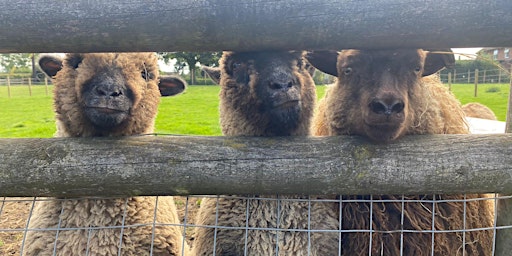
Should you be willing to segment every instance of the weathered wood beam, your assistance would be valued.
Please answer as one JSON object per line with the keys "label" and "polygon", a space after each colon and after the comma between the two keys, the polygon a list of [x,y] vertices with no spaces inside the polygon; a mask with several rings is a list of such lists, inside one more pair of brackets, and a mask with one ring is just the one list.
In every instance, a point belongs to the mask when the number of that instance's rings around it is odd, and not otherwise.
{"label": "weathered wood beam", "polygon": [[512,41],[510,30],[512,23],[512,2],[508,0],[444,0],[371,0],[362,2],[358,0],[303,0],[299,1],[251,0],[184,0],[180,1],[100,0],[95,1],[85,0],[66,1],[52,0],[23,1],[19,0],[2,0],[0,4],[0,52],[94,52],[117,51],[197,51],[286,49],[392,48],[400,47],[427,48],[500,46],[509,46]]}
{"label": "weathered wood beam", "polygon": [[62,197],[85,196],[217,194],[237,194],[254,193],[263,194],[290,193],[313,194],[413,194],[436,193],[489,192],[512,193],[512,134],[495,135],[459,135],[409,136],[389,145],[376,145],[357,137],[330,137],[314,138],[298,137],[266,138],[218,137],[143,136],[120,138],[63,138],[41,139],[0,139],[0,196],[57,196]]}

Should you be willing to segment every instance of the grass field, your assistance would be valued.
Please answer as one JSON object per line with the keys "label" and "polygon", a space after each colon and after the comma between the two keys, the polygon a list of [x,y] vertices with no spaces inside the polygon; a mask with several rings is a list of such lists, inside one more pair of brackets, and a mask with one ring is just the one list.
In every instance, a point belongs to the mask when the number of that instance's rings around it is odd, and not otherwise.
{"label": "grass field", "polygon": [[[186,92],[178,96],[163,98],[159,109],[159,113],[156,122],[156,132],[167,134],[200,135],[221,135],[218,119],[218,86],[189,86]],[[52,109],[51,86],[47,96],[45,86],[32,86],[32,96],[29,96],[28,86],[10,86],[11,98],[8,98],[7,86],[0,86],[0,137],[6,138],[13,137],[36,137],[45,138],[52,137],[55,131],[54,116]],[[499,120],[505,121],[509,88],[509,84],[484,84],[478,85],[478,95],[474,98],[474,84],[456,84],[452,86],[452,91],[463,104],[470,102],[479,102],[491,108],[496,114]],[[326,86],[318,86],[318,97],[323,97]]]}

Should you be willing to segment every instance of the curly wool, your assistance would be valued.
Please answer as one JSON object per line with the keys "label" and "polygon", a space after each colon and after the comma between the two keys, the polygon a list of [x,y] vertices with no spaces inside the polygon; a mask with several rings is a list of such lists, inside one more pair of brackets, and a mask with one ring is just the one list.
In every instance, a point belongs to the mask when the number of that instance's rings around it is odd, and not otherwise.
{"label": "curly wool", "polygon": [[[463,255],[463,251],[468,255],[492,255],[492,230],[467,231],[463,233],[458,231],[436,233],[433,238],[429,232],[433,225],[435,230],[460,230],[476,228],[488,228],[493,226],[493,206],[489,200],[465,200],[470,199],[486,198],[485,194],[470,194],[466,195],[422,195],[414,196],[376,195],[372,196],[373,202],[344,202],[342,206],[342,230],[373,230],[371,241],[372,247],[370,251],[370,232],[344,232],[342,250],[344,255],[367,255],[371,251],[371,255],[432,255],[432,238],[434,245],[434,255]],[[408,96],[408,114],[407,126],[403,135],[440,134],[465,134],[469,133],[459,101],[441,83],[438,78],[434,75],[421,78],[409,87]],[[361,114],[350,107],[361,105],[339,77],[335,84],[331,85],[324,98],[320,101],[312,126],[313,134],[317,136],[348,135],[360,134],[353,125],[354,121],[361,119]],[[342,196],[345,200],[364,199],[369,200],[371,196]],[[406,232],[399,232],[403,230],[424,230],[428,233]],[[431,200],[433,203],[417,202],[413,200]],[[413,201],[401,204],[401,199]],[[434,223],[432,223],[433,213],[435,213]],[[395,202],[385,202],[391,199]],[[404,218],[402,223],[402,208]]]}
{"label": "curly wool", "polygon": [[[241,195],[232,197],[228,196],[222,196],[218,198],[206,198],[202,200],[196,223],[201,227],[196,228],[193,249],[193,255],[212,255],[214,251],[218,255],[278,255],[329,255],[338,251],[339,235],[334,232],[311,232],[309,236],[305,230],[315,229],[320,230],[339,230],[339,224],[337,216],[336,204],[328,201],[323,203],[320,197],[310,197],[317,200],[309,202],[308,196],[296,195],[281,196],[263,195],[251,196]],[[231,58],[235,53],[225,52],[220,61],[220,111],[221,125],[224,135],[233,136],[276,136],[269,128],[270,118],[259,109],[263,100],[255,94],[258,79],[264,79],[257,70],[250,70],[249,86],[240,83],[230,75],[229,67]],[[301,112],[297,128],[284,128],[283,134],[296,135],[309,135],[309,128],[316,98],[315,86],[311,77],[305,68],[297,69],[293,61],[289,65],[293,71],[293,75],[300,85]],[[265,61],[257,62],[255,57],[248,62],[255,66],[269,66],[272,64]],[[255,55],[264,54],[271,54],[285,59],[289,57],[288,53],[280,52],[276,53],[255,53]],[[276,227],[281,230],[275,232]]]}
{"label": "curly wool", "polygon": [[488,107],[480,103],[474,102],[470,103],[468,103],[462,106],[462,109],[466,116],[469,117],[479,118],[491,120],[497,120],[497,118],[494,112]]}
{"label": "curly wool", "polygon": [[[152,53],[89,53],[91,54],[69,55],[62,68],[53,79],[54,87],[54,106],[56,114],[57,128],[57,137],[79,137],[102,136],[118,136],[151,133],[153,129],[160,97],[157,77],[147,81],[141,78],[140,73],[143,69],[158,75],[157,57]],[[96,128],[85,115],[83,108],[83,100],[81,96],[81,87],[99,73],[109,73],[107,72],[120,71],[128,88],[131,88],[135,100],[129,118],[125,123],[113,130],[104,130]],[[73,62],[77,58],[82,59],[80,65],[75,69]]]}
{"label": "curly wool", "polygon": [[[24,250],[25,255],[54,255],[54,248],[57,255],[98,255],[149,255],[152,250],[153,255],[180,255],[188,253],[188,247],[183,241],[182,229],[177,225],[164,225],[160,223],[173,224],[180,224],[173,198],[166,196],[164,197],[144,197],[91,199],[87,198],[69,199],[52,199],[37,201],[29,225],[29,229],[42,229],[27,232]],[[158,83],[158,73],[157,58],[154,53],[93,53],[89,54],[67,54],[62,67],[53,78],[54,88],[54,104],[57,122],[57,137],[121,136],[148,133],[152,132],[160,98]],[[82,86],[98,74],[111,74],[116,72],[122,73],[123,82],[133,93],[133,105],[128,120],[110,130],[98,128],[90,121],[84,113],[82,94]],[[146,80],[141,77],[141,71],[152,73],[156,76]],[[57,233],[54,229],[63,229]],[[80,64],[75,63],[79,60]]]}

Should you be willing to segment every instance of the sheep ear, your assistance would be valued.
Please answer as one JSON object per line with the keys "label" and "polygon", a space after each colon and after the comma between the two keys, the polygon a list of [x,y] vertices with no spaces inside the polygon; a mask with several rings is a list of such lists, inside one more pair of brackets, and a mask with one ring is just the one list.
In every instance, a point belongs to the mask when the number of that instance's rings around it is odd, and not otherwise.
{"label": "sheep ear", "polygon": [[444,68],[453,68],[455,64],[455,58],[451,49],[429,49],[426,57],[424,67],[423,76],[427,76],[435,73]]}
{"label": "sheep ear", "polygon": [[220,74],[221,76],[220,68],[216,67],[216,68],[206,66],[202,66],[202,70],[207,73],[212,80],[217,84],[220,84]]}
{"label": "sheep ear", "polygon": [[181,77],[173,76],[161,76],[160,78],[159,85],[158,85],[160,90],[161,96],[165,97],[166,96],[172,96],[181,93],[186,89],[187,83]]}
{"label": "sheep ear", "polygon": [[317,69],[325,73],[330,75],[337,76],[337,62],[338,52],[336,51],[332,51],[322,50],[320,51],[312,51],[308,52],[305,56],[309,63]]}
{"label": "sheep ear", "polygon": [[42,56],[39,60],[39,65],[43,72],[49,76],[50,77],[54,77],[57,73],[57,72],[61,70],[63,66],[62,65],[63,61],[59,58],[54,56]]}

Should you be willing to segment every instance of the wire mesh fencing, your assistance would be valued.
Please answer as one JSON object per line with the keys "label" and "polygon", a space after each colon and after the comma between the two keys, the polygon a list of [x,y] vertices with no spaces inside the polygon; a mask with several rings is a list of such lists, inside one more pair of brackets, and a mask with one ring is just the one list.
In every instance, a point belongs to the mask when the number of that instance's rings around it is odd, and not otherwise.
{"label": "wire mesh fencing", "polygon": [[362,196],[200,196],[172,197],[142,197],[118,199],[108,198],[79,198],[75,199],[3,197],[0,201],[0,255],[96,255],[99,249],[106,255],[129,255],[135,253],[139,255],[496,255],[496,236],[499,231],[512,226],[496,226],[496,215],[494,210],[501,200],[511,196],[484,195]]}

